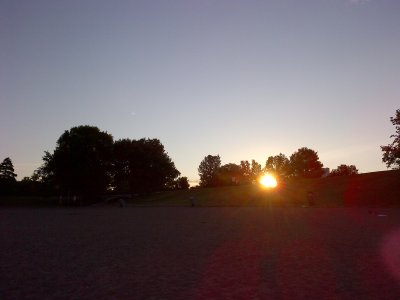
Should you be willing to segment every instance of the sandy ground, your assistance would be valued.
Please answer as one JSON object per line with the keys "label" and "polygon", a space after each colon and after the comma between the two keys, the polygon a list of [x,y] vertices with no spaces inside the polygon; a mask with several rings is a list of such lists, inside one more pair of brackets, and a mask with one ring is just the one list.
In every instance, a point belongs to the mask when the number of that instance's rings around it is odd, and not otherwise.
{"label": "sandy ground", "polygon": [[320,208],[214,207],[202,208],[176,207],[166,208],[105,207],[101,208],[87,208],[1,209],[0,214],[0,299],[400,299],[400,209],[395,209],[372,212],[362,208]]}

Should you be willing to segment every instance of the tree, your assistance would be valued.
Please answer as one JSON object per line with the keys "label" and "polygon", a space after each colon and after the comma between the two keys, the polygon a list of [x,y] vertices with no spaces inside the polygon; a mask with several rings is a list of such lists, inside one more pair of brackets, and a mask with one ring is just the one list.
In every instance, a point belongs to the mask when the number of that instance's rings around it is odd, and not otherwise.
{"label": "tree", "polygon": [[221,160],[219,155],[214,156],[210,155],[207,155],[201,162],[198,168],[199,175],[200,179],[200,186],[203,187],[210,187],[217,186],[218,184],[217,179],[217,172],[221,165]]}
{"label": "tree", "polygon": [[121,193],[125,193],[130,192],[134,189],[132,181],[131,171],[134,167],[134,160],[136,160],[135,153],[135,146],[130,139],[122,139],[114,142],[112,162],[112,185],[115,191]]}
{"label": "tree", "polygon": [[348,165],[342,164],[338,166],[337,169],[333,169],[330,173],[329,176],[343,176],[354,175],[358,174],[358,170],[355,165]]}
{"label": "tree", "polygon": [[[57,188],[58,185],[55,178],[55,163],[53,155],[46,150],[44,156],[42,157],[43,163],[40,167],[35,170],[30,178],[30,183],[28,184],[34,187],[31,194],[38,195],[44,195],[48,196],[58,194],[56,193],[60,191]],[[23,185],[28,185],[27,183]]]}
{"label": "tree", "polygon": [[55,178],[55,164],[54,155],[47,151],[45,151],[45,153],[43,157],[42,156],[43,163],[40,167],[36,169],[31,177],[32,180],[44,183],[53,184],[54,186]]}
{"label": "tree", "polygon": [[[175,180],[180,174],[171,159],[165,151],[164,147],[158,139],[146,139],[134,140],[125,139],[114,142],[113,163],[113,184],[117,191],[124,192],[130,191],[132,193],[148,193],[165,189],[175,185]],[[179,182],[183,185],[183,179]]]}
{"label": "tree", "polygon": [[241,172],[241,167],[238,165],[233,163],[229,163],[222,166],[218,169],[217,174],[218,179],[216,180],[218,181],[217,185],[234,185],[239,183],[240,182]]}
{"label": "tree", "polygon": [[290,169],[291,175],[295,177],[310,178],[318,178],[322,176],[323,172],[323,164],[319,160],[317,152],[308,148],[304,147],[301,148],[290,156]]}
{"label": "tree", "polygon": [[247,161],[241,161],[240,163],[241,175],[240,182],[243,183],[249,183],[251,180],[251,167],[249,161],[245,160]]}
{"label": "tree", "polygon": [[251,180],[257,180],[257,179],[262,173],[262,168],[261,164],[260,164],[253,159],[251,163]]}
{"label": "tree", "polygon": [[0,180],[10,182],[15,182],[16,180],[17,174],[14,173],[14,167],[12,161],[9,157],[6,157],[0,165]]}
{"label": "tree", "polygon": [[16,178],[17,174],[14,173],[14,169],[13,164],[10,158],[8,157],[3,160],[3,161],[0,165],[0,194],[7,195],[12,194],[16,185]]}
{"label": "tree", "polygon": [[387,168],[400,169],[400,110],[399,108],[396,112],[395,116],[390,118],[391,122],[395,127],[396,131],[394,135],[389,136],[394,139],[392,143],[386,146],[381,146],[381,151],[382,149],[383,153],[382,161],[386,163]]}
{"label": "tree", "polygon": [[266,160],[265,171],[268,172],[273,173],[277,176],[282,177],[284,178],[289,176],[290,172],[290,162],[289,160],[284,154],[280,153],[279,155],[273,156],[268,157],[267,162]]}
{"label": "tree", "polygon": [[106,132],[100,131],[97,127],[91,126],[78,126],[65,131],[57,141],[56,148],[53,153],[45,152],[44,163],[37,171],[37,176],[43,180],[51,181],[58,186],[60,192],[67,197],[78,196],[83,197],[84,202],[97,197],[105,192],[110,183],[111,175],[110,165],[113,143],[113,137]]}
{"label": "tree", "polygon": [[174,187],[172,188],[179,190],[185,190],[189,189],[190,185],[187,177],[178,177],[174,182]]}

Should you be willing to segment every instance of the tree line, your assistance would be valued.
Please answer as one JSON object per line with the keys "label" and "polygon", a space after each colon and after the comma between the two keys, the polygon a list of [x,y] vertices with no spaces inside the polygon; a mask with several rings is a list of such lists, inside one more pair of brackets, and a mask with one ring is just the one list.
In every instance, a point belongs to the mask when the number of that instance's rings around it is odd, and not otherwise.
{"label": "tree line", "polygon": [[[246,160],[242,161],[238,164],[229,163],[221,166],[221,159],[219,155],[208,155],[203,159],[198,168],[200,179],[200,186],[205,187],[211,187],[227,185],[244,184],[249,183],[257,179],[261,173],[271,172],[280,179],[299,178],[319,178],[324,174],[323,165],[320,161],[317,152],[306,147],[299,149],[289,157],[281,153],[275,156],[269,156],[266,161],[264,168],[254,160],[250,162]],[[400,169],[400,108],[395,112],[395,116],[390,118],[391,123],[395,126],[395,134],[389,136],[394,139],[391,144],[385,146],[381,146],[382,156],[382,160],[388,168]],[[342,164],[330,172],[328,176],[345,176],[358,174],[358,170],[355,165],[350,165]]]}
{"label": "tree line", "polygon": [[[268,157],[264,166],[255,161],[242,160],[239,164],[229,163],[221,166],[221,159],[219,155],[208,155],[203,159],[198,168],[200,179],[200,186],[205,187],[214,187],[228,185],[248,184],[253,182],[259,178],[263,173],[270,173],[282,180],[292,178],[318,178],[322,177],[325,171],[322,164],[319,159],[318,153],[315,151],[306,147],[302,147],[292,154],[289,158],[285,155],[281,153],[277,155]],[[348,165],[342,164],[332,171],[328,176],[338,176],[359,174],[357,168],[353,165]]]}
{"label": "tree line", "polygon": [[[9,195],[63,195],[67,197],[78,196],[89,201],[97,198],[107,192],[121,193],[144,194],[169,189],[189,189],[189,183],[187,177],[182,177],[180,173],[166,151],[160,140],[144,138],[138,140],[126,139],[114,140],[112,135],[94,126],[85,125],[74,127],[65,131],[56,142],[56,146],[53,152],[45,151],[43,158],[43,164],[30,176],[18,181],[11,158],[7,157],[0,164],[0,196]],[[220,155],[208,155],[201,162],[198,168],[200,179],[200,187],[210,187],[237,184],[244,184],[253,182],[264,172],[269,172],[282,179],[297,178],[320,178],[324,172],[323,167],[315,150],[304,147],[299,149],[289,157],[281,153],[275,156],[269,156],[263,166],[254,160],[250,161],[244,160],[238,164],[230,163],[222,165]],[[392,136],[394,142],[385,146],[381,146],[382,153],[382,160],[389,168],[400,169],[400,108],[390,120],[397,130]],[[329,176],[340,176],[358,174],[356,166],[342,164],[330,172]]]}
{"label": "tree line", "polygon": [[[85,202],[94,201],[106,192],[140,194],[144,194],[167,189],[188,189],[189,185],[187,177],[180,177],[180,173],[176,168],[161,142],[157,139],[149,139],[145,138],[137,140],[126,139],[114,140],[111,134],[103,131],[96,127],[87,125],[74,127],[64,132],[56,142],[56,147],[53,152],[45,151],[43,158],[43,163],[30,178],[24,178],[19,184],[19,189],[30,183],[31,193],[41,193],[56,194],[67,198],[78,197]],[[1,178],[7,178],[8,185],[7,192],[12,193],[11,187],[16,186],[14,169],[10,158],[7,158],[3,164],[8,173],[2,172]]]}

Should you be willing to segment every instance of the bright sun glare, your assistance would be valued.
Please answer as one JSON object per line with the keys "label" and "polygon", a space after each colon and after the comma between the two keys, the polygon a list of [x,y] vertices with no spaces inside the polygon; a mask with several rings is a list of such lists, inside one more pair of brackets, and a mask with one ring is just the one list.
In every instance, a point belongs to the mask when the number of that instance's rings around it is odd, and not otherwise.
{"label": "bright sun glare", "polygon": [[269,174],[264,174],[259,180],[259,181],[263,187],[270,188],[275,188],[277,185],[277,181],[275,177],[273,175]]}

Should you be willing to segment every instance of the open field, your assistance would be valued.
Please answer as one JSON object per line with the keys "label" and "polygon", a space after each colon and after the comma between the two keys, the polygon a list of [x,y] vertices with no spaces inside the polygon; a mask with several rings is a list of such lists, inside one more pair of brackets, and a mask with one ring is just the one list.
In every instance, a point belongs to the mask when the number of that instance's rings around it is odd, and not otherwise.
{"label": "open field", "polygon": [[391,171],[374,172],[351,176],[329,177],[330,178],[294,180],[280,183],[276,190],[265,190],[256,185],[230,186],[226,187],[194,189],[187,191],[173,191],[160,193],[145,197],[134,199],[130,202],[142,205],[163,206],[176,206],[189,205],[189,197],[194,197],[199,205],[206,206],[301,206],[307,203],[307,191],[313,191],[316,197],[315,201],[318,207],[352,207],[356,206],[369,207],[400,207],[400,170],[393,170]]}
{"label": "open field", "polygon": [[130,207],[124,208],[113,207],[61,208],[10,208],[0,210],[0,299],[249,299],[399,299],[400,292],[400,209],[396,208],[375,210],[358,208],[241,207]]}
{"label": "open field", "polygon": [[[129,200],[130,205],[141,206],[189,206],[191,196],[199,206],[285,206],[300,207],[307,204],[307,191],[314,191],[316,206],[321,207],[400,207],[400,170],[391,170],[361,174],[353,176],[347,176],[316,179],[290,180],[279,184],[277,189],[269,190],[264,189],[257,185],[228,186],[215,188],[200,188],[188,190],[158,192],[147,196],[136,196]],[[53,197],[0,197],[0,207],[51,207],[58,206],[58,196]]]}

